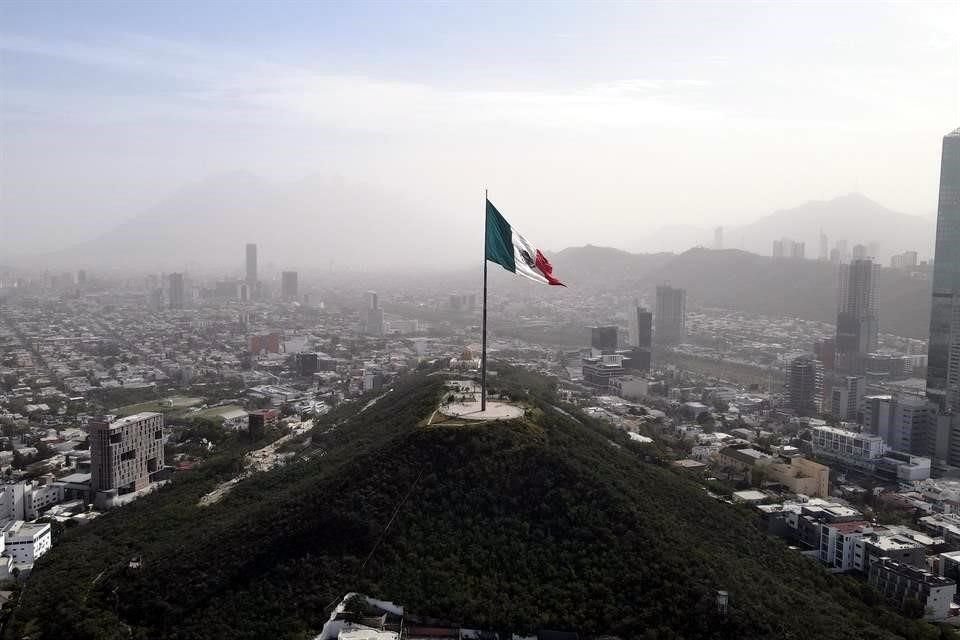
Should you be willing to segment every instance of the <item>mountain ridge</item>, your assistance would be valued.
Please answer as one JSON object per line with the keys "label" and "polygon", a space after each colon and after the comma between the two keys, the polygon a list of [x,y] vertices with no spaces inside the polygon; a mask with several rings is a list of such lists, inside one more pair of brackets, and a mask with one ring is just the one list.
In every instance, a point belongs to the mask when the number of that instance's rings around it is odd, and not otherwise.
{"label": "mountain ridge", "polygon": [[[268,181],[251,172],[235,171],[190,184],[94,238],[57,251],[12,257],[14,263],[92,267],[120,263],[127,267],[157,270],[202,270],[212,268],[240,271],[242,245],[258,241],[264,255],[287,268],[326,266],[331,262],[374,269],[392,269],[401,261],[414,266],[444,266],[463,263],[460,238],[474,232],[473,226],[461,216],[445,215],[444,207],[426,195],[414,201],[371,185],[318,175],[284,183]],[[724,225],[726,245],[768,256],[772,241],[787,236],[806,243],[807,257],[816,257],[821,227],[833,242],[844,237],[849,246],[879,242],[881,263],[894,253],[912,249],[924,256],[932,254],[936,221],[893,211],[859,194],[849,194],[828,200],[811,200],[792,208],[779,209],[744,225]],[[681,252],[696,246],[713,246],[713,230],[683,225],[669,225],[645,233],[636,240],[625,239],[620,251],[650,253]]]}

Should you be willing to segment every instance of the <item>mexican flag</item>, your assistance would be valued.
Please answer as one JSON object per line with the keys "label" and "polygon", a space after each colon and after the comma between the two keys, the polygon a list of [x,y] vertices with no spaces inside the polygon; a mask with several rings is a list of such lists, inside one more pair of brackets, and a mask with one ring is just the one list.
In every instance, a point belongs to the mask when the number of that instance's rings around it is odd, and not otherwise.
{"label": "mexican flag", "polygon": [[486,222],[485,255],[487,260],[500,265],[510,272],[544,284],[566,286],[554,277],[552,266],[543,253],[532,245],[515,230],[510,225],[491,202],[486,200]]}

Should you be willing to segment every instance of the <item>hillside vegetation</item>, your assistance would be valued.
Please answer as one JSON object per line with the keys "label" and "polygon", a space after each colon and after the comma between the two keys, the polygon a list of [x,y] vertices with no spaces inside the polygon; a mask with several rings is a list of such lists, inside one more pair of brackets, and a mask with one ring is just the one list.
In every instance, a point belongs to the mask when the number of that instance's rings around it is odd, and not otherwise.
{"label": "hillside vegetation", "polygon": [[[439,401],[440,377],[414,375],[360,414],[364,401],[331,413],[315,429],[315,443],[328,453],[243,482],[219,504],[197,507],[197,498],[236,470],[227,456],[179,477],[172,485],[79,529],[69,531],[39,563],[5,637],[51,640],[125,638],[308,638],[319,631],[333,602],[351,589],[403,603],[409,611],[475,627],[526,632],[543,627],[635,638],[800,638],[849,639],[940,638],[940,631],[865,602],[876,595],[851,579],[832,576],[765,535],[750,512],[714,501],[698,485],[651,461],[657,456],[568,406],[559,410],[544,378],[516,371],[503,371],[497,385],[528,404],[525,419],[470,427],[420,426]],[[725,618],[715,612],[714,595],[718,588],[731,592],[731,609]],[[135,555],[144,561],[139,571],[126,566]]]}

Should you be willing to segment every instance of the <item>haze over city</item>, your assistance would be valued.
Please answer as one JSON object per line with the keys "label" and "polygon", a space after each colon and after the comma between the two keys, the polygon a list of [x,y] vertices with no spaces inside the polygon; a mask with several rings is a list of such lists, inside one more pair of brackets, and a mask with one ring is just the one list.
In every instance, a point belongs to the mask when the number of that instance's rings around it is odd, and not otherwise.
{"label": "haze over city", "polygon": [[[66,249],[155,210],[173,229],[191,219],[202,236],[229,235],[229,215],[240,229],[254,223],[263,210],[220,212],[225,198],[261,200],[278,225],[258,225],[261,241],[278,249],[290,236],[312,236],[319,254],[331,251],[339,262],[362,253],[370,265],[466,266],[464,254],[477,254],[483,189],[552,250],[589,243],[643,251],[683,249],[705,240],[688,229],[658,237],[661,227],[743,225],[778,210],[857,192],[894,211],[934,220],[939,152],[927,142],[955,126],[958,110],[960,14],[956,3],[807,5],[803,4],[620,3],[480,4],[450,3],[135,3],[5,2],[0,8],[0,93],[2,224],[9,258]],[[376,213],[324,248],[323,230],[344,225],[359,191],[376,203]],[[187,208],[168,205],[186,190],[196,195]]]}
{"label": "haze over city", "polygon": [[534,1],[0,0],[0,640],[773,640],[960,640],[960,3]]}

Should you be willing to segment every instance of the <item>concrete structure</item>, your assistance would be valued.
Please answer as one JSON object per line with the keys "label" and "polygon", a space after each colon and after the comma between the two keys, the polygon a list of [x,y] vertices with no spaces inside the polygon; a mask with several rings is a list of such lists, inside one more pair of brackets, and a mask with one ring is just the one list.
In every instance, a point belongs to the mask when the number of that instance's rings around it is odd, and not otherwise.
{"label": "concrete structure", "polygon": [[818,339],[814,344],[813,350],[816,357],[822,364],[825,370],[832,371],[835,367],[836,345],[836,341],[834,337]]}
{"label": "concrete structure", "polygon": [[818,426],[811,429],[813,453],[816,455],[839,461],[852,466],[864,468],[872,468],[876,461],[883,456],[885,447],[883,439],[879,436],[873,434],[857,432],[830,426]]}
{"label": "concrete structure", "polygon": [[366,303],[364,315],[364,331],[367,335],[376,336],[382,336],[384,333],[384,317],[382,308],[380,308],[376,291],[368,291],[365,295],[365,301]]}
{"label": "concrete structure", "polygon": [[685,338],[686,332],[686,291],[665,285],[661,285],[656,288],[655,332],[657,343],[661,345],[679,342]]}
{"label": "concrete structure", "polygon": [[862,373],[864,369],[864,360],[868,354],[876,351],[878,342],[877,283],[879,268],[868,258],[854,260],[850,265],[840,269],[836,342],[836,366],[839,371],[847,373]]}
{"label": "concrete structure", "polygon": [[650,381],[646,378],[638,376],[624,376],[614,380],[612,385],[620,397],[631,400],[642,399],[648,395]]}
{"label": "concrete structure", "polygon": [[294,301],[298,299],[298,272],[294,271],[283,271],[281,275],[281,295],[285,300]]}
{"label": "concrete structure", "polygon": [[616,354],[584,358],[581,363],[583,378],[584,383],[597,390],[615,390],[613,386],[615,380],[625,375],[622,356]]}
{"label": "concrete structure", "polygon": [[819,361],[810,356],[799,356],[790,362],[787,373],[787,392],[791,409],[799,416],[816,416],[822,408],[823,382],[823,367]]}
{"label": "concrete structure", "polygon": [[171,273],[168,278],[169,282],[169,307],[172,309],[183,309],[185,305],[185,294],[184,273]]}
{"label": "concrete structure", "polygon": [[942,150],[936,243],[934,262],[927,384],[926,390],[929,397],[945,409],[950,407],[955,413],[960,412],[960,127],[944,137]]}
{"label": "concrete structure", "polygon": [[596,326],[591,328],[591,347],[595,355],[605,355],[612,354],[618,349],[618,330],[616,326]]}
{"label": "concrete structure", "polygon": [[267,428],[275,425],[279,419],[280,412],[273,409],[252,410],[248,415],[248,430],[250,435],[255,438],[261,437]]}
{"label": "concrete structure", "polygon": [[765,466],[765,475],[767,481],[781,484],[791,492],[814,497],[827,497],[829,493],[829,467],[799,456],[787,458],[780,457]]}
{"label": "concrete structure", "polygon": [[862,405],[865,388],[865,378],[858,376],[845,376],[831,391],[830,415],[841,421],[856,421]]}
{"label": "concrete structure", "polygon": [[863,422],[865,430],[878,435],[893,449],[910,453],[915,455],[932,456],[935,450],[937,411],[936,405],[922,398],[903,394],[897,396],[889,395],[875,395],[865,396],[863,402]]}
{"label": "concrete structure", "polygon": [[891,268],[896,269],[909,269],[917,267],[918,263],[918,253],[915,251],[906,251],[902,253],[892,256],[891,261]]}
{"label": "concrete structure", "polygon": [[248,243],[245,248],[245,277],[248,285],[253,291],[258,280],[258,251],[256,243]]}
{"label": "concrete structure", "polygon": [[924,544],[905,535],[900,534],[886,535],[876,532],[865,533],[854,542],[854,568],[865,573],[869,573],[870,566],[882,558],[886,558],[915,567],[926,568],[926,549]]}
{"label": "concrete structure", "polygon": [[252,335],[248,337],[248,349],[251,354],[269,353],[281,353],[281,334],[277,332],[270,332],[268,333],[261,333]]}
{"label": "concrete structure", "polygon": [[652,334],[653,314],[644,308],[639,306],[633,306],[628,310],[629,332],[629,346],[644,349],[650,349],[652,345]]}
{"label": "concrete structure", "polygon": [[863,567],[863,552],[857,555],[857,542],[866,534],[872,533],[873,529],[869,522],[857,521],[826,523],[820,525],[820,537],[818,559],[832,568],[841,571],[849,571]]}
{"label": "concrete structure", "polygon": [[924,610],[924,620],[942,620],[948,616],[950,605],[957,591],[957,584],[954,580],[936,575],[928,571],[886,558],[882,558],[871,564],[869,571],[869,583],[881,593],[888,601],[901,608],[911,599],[919,601]]}
{"label": "concrete structure", "polygon": [[32,566],[36,560],[46,553],[52,547],[51,528],[49,523],[27,523],[23,521],[13,521],[4,525],[1,531],[4,539],[4,547],[3,554],[11,558],[15,565],[21,565]]}
{"label": "concrete structure", "polygon": [[151,475],[161,470],[163,466],[163,417],[161,413],[143,412],[113,421],[103,418],[92,419],[88,425],[91,457],[91,489],[95,492],[113,492],[117,494],[127,493],[143,489],[150,483]]}

